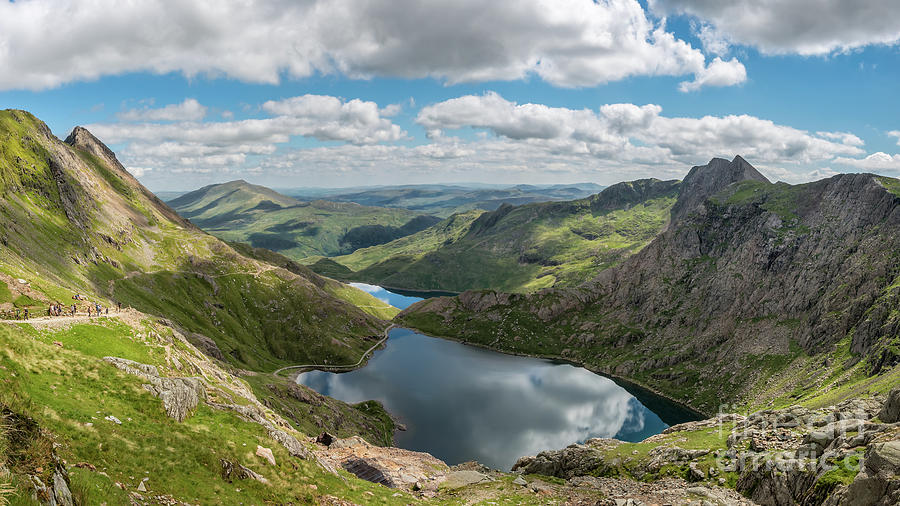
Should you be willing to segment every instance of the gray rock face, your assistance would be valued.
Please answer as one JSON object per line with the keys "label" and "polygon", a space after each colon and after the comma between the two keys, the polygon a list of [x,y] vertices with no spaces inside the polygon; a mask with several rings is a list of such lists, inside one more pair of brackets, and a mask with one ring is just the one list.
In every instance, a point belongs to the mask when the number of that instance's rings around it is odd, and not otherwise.
{"label": "gray rock face", "polygon": [[742,157],[736,156],[731,162],[720,158],[714,158],[706,165],[693,167],[681,184],[680,195],[678,200],[672,210],[672,221],[676,221],[697,210],[706,199],[734,183],[747,180],[753,180],[768,183],[769,181]]}
{"label": "gray rock face", "polygon": [[160,376],[156,367],[117,357],[105,357],[104,360],[124,371],[141,377],[150,382],[142,386],[163,401],[164,408],[168,416],[180,422],[185,420],[205,396],[205,389],[201,378],[185,378],[181,377],[171,378]]}
{"label": "gray rock face", "polygon": [[887,399],[884,404],[882,409],[879,413],[879,417],[883,422],[892,423],[900,421],[900,387],[893,389],[888,395]]}
{"label": "gray rock face", "polygon": [[512,466],[512,471],[528,474],[536,474],[559,477],[567,479],[577,476],[581,476],[590,474],[598,469],[603,469],[609,465],[596,450],[596,448],[614,444],[613,440],[605,440],[593,439],[588,441],[583,445],[579,444],[570,446],[561,450],[544,451],[533,457],[522,457]]}

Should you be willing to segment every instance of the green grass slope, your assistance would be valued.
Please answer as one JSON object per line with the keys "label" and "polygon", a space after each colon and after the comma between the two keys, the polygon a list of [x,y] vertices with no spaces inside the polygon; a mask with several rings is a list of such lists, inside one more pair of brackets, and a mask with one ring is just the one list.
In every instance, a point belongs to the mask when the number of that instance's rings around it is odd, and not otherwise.
{"label": "green grass slope", "polygon": [[169,202],[177,212],[208,232],[224,240],[249,243],[253,246],[274,250],[296,261],[314,255],[329,256],[350,252],[359,247],[386,242],[418,231],[434,223],[437,219],[404,209],[362,206],[351,202],[332,202],[321,200],[302,202],[280,194],[267,188],[240,181],[211,185],[181,196]]}
{"label": "green grass slope", "polygon": [[[505,205],[492,212],[472,212],[453,216],[422,232],[385,244],[363,249],[311,265],[315,271],[337,277],[408,289],[457,291],[487,288],[509,291],[529,291],[554,286],[575,286],[645,247],[665,226],[679,188],[676,181],[642,180],[612,186],[592,197],[574,201],[538,203],[515,206]],[[342,265],[353,272],[343,270],[332,262]]]}
{"label": "green grass slope", "polygon": [[45,312],[50,302],[72,303],[72,294],[79,293],[108,307],[115,301],[170,319],[187,332],[202,335],[218,343],[226,360],[246,369],[269,370],[296,362],[310,363],[327,358],[355,359],[379,337],[387,323],[371,314],[389,317],[391,310],[365,312],[354,304],[369,302],[365,294],[325,280],[309,271],[295,272],[238,253],[228,245],[191,225],[149,192],[119,164],[113,153],[84,129],[76,128],[65,144],[54,137],[43,123],[24,111],[0,111],[0,282],[4,287],[0,311],[31,303],[33,312]]}

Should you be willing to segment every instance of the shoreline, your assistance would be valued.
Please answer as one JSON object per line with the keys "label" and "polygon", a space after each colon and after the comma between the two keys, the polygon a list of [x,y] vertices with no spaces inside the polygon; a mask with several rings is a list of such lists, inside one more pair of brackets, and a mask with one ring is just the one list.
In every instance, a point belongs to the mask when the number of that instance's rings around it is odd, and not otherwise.
{"label": "shoreline", "polygon": [[[446,296],[450,297],[459,295],[464,292],[458,292],[450,290],[427,289],[420,289],[396,287],[366,281],[352,280],[348,279],[340,281],[346,284],[355,283],[376,286],[395,293],[398,291],[411,293],[428,294],[435,294],[434,297]],[[399,293],[398,293],[398,295],[404,295]]]}
{"label": "shoreline", "polygon": [[337,372],[347,372],[358,369],[365,366],[374,353],[374,351],[384,345],[389,338],[390,331],[396,328],[402,328],[397,325],[392,323],[384,329],[382,338],[370,348],[364,352],[359,361],[355,364],[336,365],[318,364],[307,364],[286,366],[269,373],[275,376],[280,376],[282,372],[295,369],[299,369],[299,371],[289,373],[287,377],[295,382],[298,375],[306,371],[303,369],[318,370],[346,369],[346,371],[334,371]]}

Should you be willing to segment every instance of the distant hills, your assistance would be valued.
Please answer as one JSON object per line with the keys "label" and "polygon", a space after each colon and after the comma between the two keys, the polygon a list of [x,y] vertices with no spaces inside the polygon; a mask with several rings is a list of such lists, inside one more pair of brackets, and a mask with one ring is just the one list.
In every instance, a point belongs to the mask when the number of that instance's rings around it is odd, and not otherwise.
{"label": "distant hills", "polygon": [[316,271],[340,279],[349,279],[408,289],[456,291],[479,288],[491,288],[512,291],[529,291],[552,286],[575,286],[638,251],[657,235],[667,223],[670,210],[677,198],[679,182],[648,179],[614,185],[591,197],[570,201],[533,203],[517,206],[503,204],[492,212],[473,211],[454,215],[428,229],[385,244],[358,250],[349,255],[320,260],[310,266]]}
{"label": "distant hills", "polygon": [[504,204],[516,205],[537,202],[559,201],[580,199],[601,191],[605,187],[591,183],[579,183],[562,185],[524,185],[443,184],[409,185],[332,189],[307,189],[303,188],[278,190],[284,194],[303,200],[312,200],[321,199],[339,202],[353,202],[368,206],[405,208],[409,210],[445,218],[455,213],[465,212],[478,209],[492,211]]}
{"label": "distant hills", "polygon": [[364,206],[350,202],[336,202],[321,200],[306,202],[281,194],[270,189],[240,180],[207,186],[180,196],[168,202],[178,213],[213,235],[228,241],[245,242],[253,246],[276,251],[296,260],[311,256],[329,256],[352,252],[361,247],[384,243],[421,230],[440,220],[405,209]]}

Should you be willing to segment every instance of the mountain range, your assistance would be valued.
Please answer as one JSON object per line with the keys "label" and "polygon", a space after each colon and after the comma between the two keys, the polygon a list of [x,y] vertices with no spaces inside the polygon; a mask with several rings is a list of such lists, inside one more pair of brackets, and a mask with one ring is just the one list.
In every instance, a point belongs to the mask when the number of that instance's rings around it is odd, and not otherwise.
{"label": "mountain range", "polygon": [[762,407],[803,401],[818,406],[855,395],[884,391],[899,381],[900,318],[896,309],[900,288],[900,181],[870,174],[845,174],[803,185],[772,184],[741,157],[732,160],[714,159],[707,165],[694,167],[682,182],[666,229],[642,250],[575,287],[543,289],[523,295],[486,290],[466,292],[455,298],[435,298],[414,305],[398,315],[399,322],[432,334],[512,352],[564,358],[606,373],[629,378],[708,413],[715,413],[724,402]]}
{"label": "mountain range", "polygon": [[451,215],[478,209],[492,211],[504,204],[519,205],[530,203],[581,199],[601,191],[604,187],[593,183],[578,183],[574,184],[538,185],[521,184],[517,185],[455,184],[431,184],[329,189],[311,189],[303,188],[278,190],[284,194],[303,200],[326,200],[340,202],[352,202],[368,206],[401,208],[445,218]]}
{"label": "mountain range", "polygon": [[321,260],[311,265],[312,269],[329,276],[407,289],[450,291],[487,288],[521,292],[556,286],[574,286],[628,257],[649,243],[665,226],[678,192],[679,182],[648,179],[613,185],[592,196],[576,200],[518,205],[503,204],[494,211],[456,214],[425,230],[387,243],[357,250],[350,254]]}

